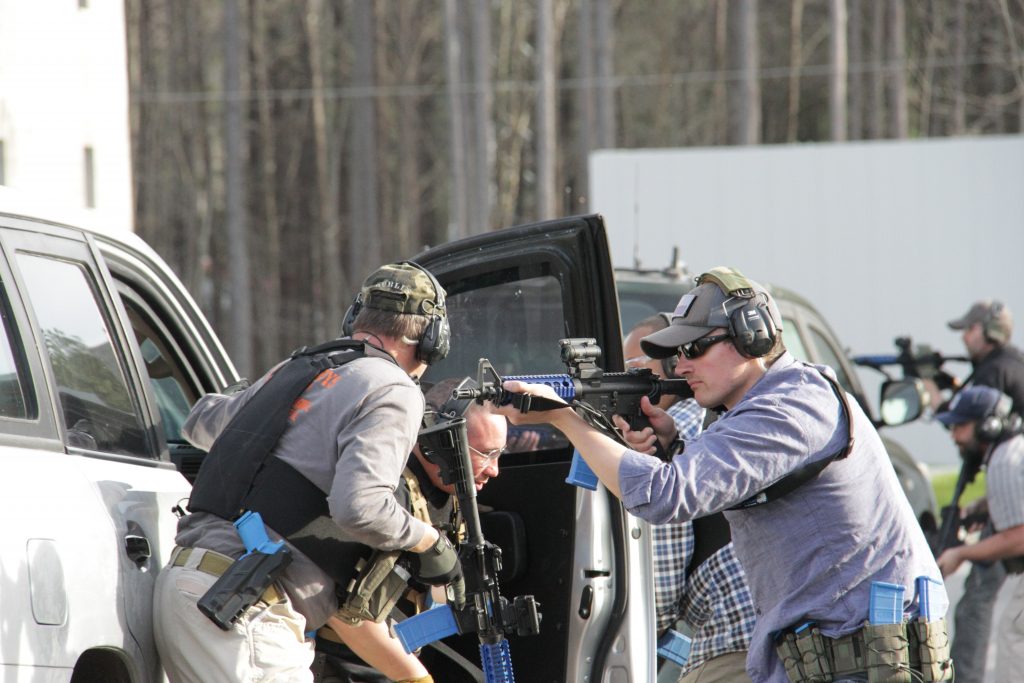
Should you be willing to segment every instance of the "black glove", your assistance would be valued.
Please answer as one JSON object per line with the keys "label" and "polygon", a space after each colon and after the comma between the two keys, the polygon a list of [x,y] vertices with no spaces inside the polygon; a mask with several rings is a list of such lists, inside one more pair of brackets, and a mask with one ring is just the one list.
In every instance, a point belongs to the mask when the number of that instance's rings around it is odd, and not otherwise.
{"label": "black glove", "polygon": [[457,578],[461,579],[462,571],[457,552],[445,533],[441,532],[437,541],[425,551],[418,553],[409,553],[410,561],[410,570],[414,578],[422,583],[432,585],[442,585],[451,583]]}
{"label": "black glove", "polygon": [[449,586],[448,595],[450,601],[454,604],[457,609],[461,609],[466,604],[466,590],[464,577],[460,575],[455,577]]}
{"label": "black glove", "polygon": [[933,378],[939,390],[953,390],[958,388],[960,384],[958,378],[943,370],[938,370],[935,374]]}

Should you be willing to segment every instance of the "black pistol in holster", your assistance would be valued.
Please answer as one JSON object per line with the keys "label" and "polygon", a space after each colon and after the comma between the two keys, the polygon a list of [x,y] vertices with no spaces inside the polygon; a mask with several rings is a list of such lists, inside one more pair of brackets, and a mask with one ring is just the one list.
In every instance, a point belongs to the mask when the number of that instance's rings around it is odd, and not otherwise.
{"label": "black pistol in holster", "polygon": [[273,544],[267,535],[259,514],[254,512],[247,512],[234,523],[246,545],[248,553],[231,564],[203,596],[197,602],[198,609],[221,629],[227,631],[244,612],[259,601],[292,562],[292,555],[282,540]]}

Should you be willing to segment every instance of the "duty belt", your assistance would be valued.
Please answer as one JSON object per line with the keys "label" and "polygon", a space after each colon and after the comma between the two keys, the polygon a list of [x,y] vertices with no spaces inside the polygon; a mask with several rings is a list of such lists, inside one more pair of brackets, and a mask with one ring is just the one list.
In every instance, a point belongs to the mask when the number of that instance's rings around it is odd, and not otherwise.
{"label": "duty belt", "polygon": [[[194,551],[204,553],[196,566],[197,570],[216,577],[220,577],[236,561],[225,555],[211,550],[176,547],[172,555],[170,566],[183,568]],[[260,595],[260,600],[268,605],[272,605],[284,601],[284,595],[275,585],[271,585]]]}
{"label": "duty belt", "polygon": [[949,643],[944,620],[929,622],[914,620],[909,622],[896,624],[867,624],[856,632],[837,638],[824,637],[815,625],[809,625],[798,632],[784,633],[776,642],[776,649],[786,669],[790,681],[801,683],[824,683],[853,674],[868,672],[870,681],[884,681],[888,683],[908,683],[912,680],[929,681],[943,681],[952,679],[952,668],[949,656]]}

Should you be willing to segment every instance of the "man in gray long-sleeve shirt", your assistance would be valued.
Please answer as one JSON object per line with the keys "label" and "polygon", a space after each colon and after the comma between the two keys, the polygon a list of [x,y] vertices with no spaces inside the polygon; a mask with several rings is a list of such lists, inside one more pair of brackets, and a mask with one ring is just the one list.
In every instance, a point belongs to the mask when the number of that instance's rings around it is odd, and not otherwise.
{"label": "man in gray long-sleeve shirt", "polygon": [[[666,447],[676,435],[671,418],[645,400],[644,407],[653,427],[634,434],[620,418],[615,421],[634,450],[624,448],[568,410],[521,414],[511,408],[501,409],[514,423],[548,421],[565,433],[604,484],[621,499],[630,512],[653,523],[691,519],[726,510],[736,552],[747,574],[757,616],[747,661],[747,672],[756,683],[812,680],[807,672],[789,676],[776,649],[775,637],[814,621],[828,655],[817,661],[839,681],[866,680],[866,659],[841,654],[868,652],[863,639],[852,645],[868,617],[872,581],[904,586],[904,611],[912,613],[916,577],[942,579],[873,425],[854,400],[846,400],[830,369],[799,363],[784,350],[779,310],[765,289],[732,270],[720,268],[700,276],[698,286],[680,300],[670,326],[643,339],[642,348],[653,359],[680,354],[675,373],[687,379],[699,404],[707,408],[725,407],[722,417],[667,464],[647,454],[659,438]],[[810,463],[828,464],[816,474],[800,482],[789,474]],[[545,387],[509,382],[505,388],[554,397]]]}
{"label": "man in gray long-sleeve shirt", "polygon": [[[249,454],[230,448],[216,454],[217,441],[243,432],[242,421],[258,431],[271,416],[251,413],[266,400],[277,406],[275,376],[290,377],[283,362],[245,391],[229,395],[206,395],[194,407],[182,431],[195,446],[213,451],[198,475],[187,515],[179,522],[176,548],[167,567],[159,575],[155,592],[154,616],[157,645],[170,680],[207,683],[252,680],[312,681],[313,648],[305,634],[320,627],[338,608],[337,569],[316,558],[359,543],[378,550],[410,550],[414,570],[423,583],[445,584],[459,573],[456,554],[443,534],[413,516],[395,501],[394,493],[413,447],[423,415],[424,400],[416,381],[430,363],[445,357],[450,339],[442,289],[433,276],[417,265],[406,262],[381,267],[368,278],[345,320],[346,334],[359,343],[317,354],[316,374],[296,398],[282,397],[290,406],[283,429],[258,472],[274,467],[275,477],[255,475],[241,482],[245,501],[261,501],[259,509],[266,519],[294,514],[296,498],[319,498],[324,514],[303,541],[304,554],[289,537],[288,546],[294,559],[275,584],[225,632],[198,610],[196,602],[246,549],[228,514],[219,514],[216,489],[230,489]],[[266,530],[272,542],[282,539],[268,521]],[[409,680],[430,680],[424,670],[411,674]],[[233,515],[243,501],[230,500]],[[337,527],[324,534],[322,523]],[[342,353],[355,359],[341,362]]]}

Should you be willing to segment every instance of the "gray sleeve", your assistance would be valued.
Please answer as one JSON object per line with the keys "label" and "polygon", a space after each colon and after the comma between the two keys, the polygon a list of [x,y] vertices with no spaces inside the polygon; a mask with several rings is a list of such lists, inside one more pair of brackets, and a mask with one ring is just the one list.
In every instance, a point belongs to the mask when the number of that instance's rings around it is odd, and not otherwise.
{"label": "gray sleeve", "polygon": [[417,543],[426,532],[428,525],[416,519],[396,502],[394,493],[415,441],[422,418],[423,400],[420,390],[410,382],[387,384],[371,392],[338,436],[338,459],[328,500],[332,517],[353,539],[370,546],[386,550],[407,549]]}
{"label": "gray sleeve", "polygon": [[272,373],[267,373],[254,384],[243,391],[230,395],[213,393],[204,395],[195,403],[182,427],[182,436],[197,448],[208,451],[230,421],[239,413],[241,409],[269,379]]}

